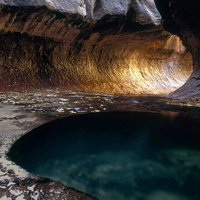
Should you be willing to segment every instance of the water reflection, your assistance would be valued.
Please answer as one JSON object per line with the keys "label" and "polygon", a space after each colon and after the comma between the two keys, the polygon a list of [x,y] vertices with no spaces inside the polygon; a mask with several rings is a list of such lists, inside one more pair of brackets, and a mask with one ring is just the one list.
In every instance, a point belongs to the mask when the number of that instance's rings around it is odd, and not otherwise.
{"label": "water reflection", "polygon": [[200,140],[198,120],[191,120],[187,118],[183,118],[173,114],[173,118],[167,115],[162,114],[119,112],[111,113],[96,113],[70,117],[57,120],[51,123],[44,125],[24,136],[14,144],[9,154],[10,158],[29,171],[56,180],[63,182],[67,185],[94,195],[103,199],[108,200],[112,199],[119,200],[156,200],[160,199],[171,200],[195,200],[199,199],[200,195],[199,189],[200,185],[200,149],[199,144]]}
{"label": "water reflection", "polygon": [[[73,92],[60,89],[54,90],[49,89],[47,90],[35,90],[31,92],[20,92],[0,93],[0,105],[4,105],[8,104],[11,105],[20,106],[22,112],[28,113],[32,113],[35,115],[45,117],[54,119],[59,117],[77,114],[86,113],[96,112],[115,111],[134,111],[163,112],[170,112],[173,114],[178,114],[186,111],[187,114],[198,115],[200,116],[200,100],[175,100],[162,97],[158,96],[138,96],[132,95],[126,96],[118,95],[100,94],[96,94],[77,92]],[[188,105],[190,107],[188,110]]]}

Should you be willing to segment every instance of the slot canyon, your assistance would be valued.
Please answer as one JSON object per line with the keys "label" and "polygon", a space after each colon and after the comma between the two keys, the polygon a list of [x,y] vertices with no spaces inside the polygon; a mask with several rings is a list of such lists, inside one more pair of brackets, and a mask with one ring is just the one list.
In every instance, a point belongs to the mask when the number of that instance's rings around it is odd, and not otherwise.
{"label": "slot canyon", "polygon": [[[163,30],[162,26],[160,25],[161,17],[155,6],[154,1],[134,1],[130,2],[116,1],[108,3],[103,1],[86,2],[78,1],[70,6],[53,3],[48,5],[48,2],[37,1],[32,5],[23,1],[19,7],[12,5],[1,6],[1,55],[0,59],[1,65],[1,90],[8,90],[26,88],[57,87],[73,87],[87,92],[89,91],[105,93],[140,94],[168,94],[176,90],[182,86],[190,76],[192,69],[192,61],[191,54],[185,48],[178,37]],[[56,6],[61,10],[56,12]]]}
{"label": "slot canyon", "polygon": [[[195,136],[200,118],[200,50],[200,2],[192,0],[81,0],[0,0],[0,117],[0,199],[72,199],[89,200],[103,198],[77,188],[73,189],[73,185],[67,184],[29,172],[24,168],[17,165],[16,159],[12,159],[12,146],[17,153],[14,145],[34,130],[60,118],[72,120],[74,116],[86,116],[92,113],[116,112],[117,117],[121,112],[140,113],[153,113],[152,118],[165,125],[161,116],[165,116],[170,122],[167,126],[172,124],[178,130],[185,131],[170,121],[183,117],[185,123],[192,127],[188,129],[195,141],[200,141],[200,136]],[[138,196],[135,192],[133,198],[135,200],[143,199],[145,200],[170,199],[180,200],[182,196],[173,196],[157,193],[147,196]],[[31,148],[41,144],[34,136],[30,141],[24,140]],[[49,137],[47,133],[54,134],[50,128],[42,133],[44,142]],[[122,114],[125,125],[128,117],[135,118],[134,114]],[[196,192],[187,195],[197,195],[192,199],[188,196],[183,200],[194,200],[200,193]],[[115,118],[115,113],[108,120]],[[120,117],[115,119],[120,124]],[[200,166],[196,163],[198,169],[200,172]],[[178,126],[185,126],[181,122]],[[111,124],[115,126],[114,120]],[[137,116],[134,121],[138,121]],[[150,121],[151,117],[146,119]],[[132,198],[123,198],[128,200]]]}

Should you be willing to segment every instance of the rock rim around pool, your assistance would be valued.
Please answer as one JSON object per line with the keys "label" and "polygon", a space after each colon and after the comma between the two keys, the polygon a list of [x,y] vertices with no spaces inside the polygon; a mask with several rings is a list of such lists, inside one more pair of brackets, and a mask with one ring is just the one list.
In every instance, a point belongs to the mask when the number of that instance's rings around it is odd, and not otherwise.
{"label": "rock rim around pool", "polygon": [[[21,198],[29,194],[42,196],[42,198],[47,199],[51,198],[51,195],[64,195],[64,191],[68,194],[76,197],[91,199],[91,197],[78,192],[57,182],[31,174],[24,170],[13,162],[10,161],[6,155],[13,143],[23,135],[43,124],[64,116],[70,116],[76,114],[120,111],[133,112],[137,111],[158,113],[162,113],[172,118],[183,115],[190,118],[198,120],[200,115],[200,109],[196,106],[198,102],[180,101],[156,97],[143,97],[129,96],[129,97],[110,95],[90,94],[62,91],[55,91],[51,90],[45,91],[38,90],[33,93],[1,93],[1,103],[0,107],[2,115],[0,123],[1,129],[1,163],[0,168],[1,174],[0,178],[1,186],[1,198]],[[53,190],[62,192],[59,194],[54,194]],[[52,188],[46,191],[45,188]]]}
{"label": "rock rim around pool", "polygon": [[8,156],[20,166],[30,172],[56,180],[102,199],[128,200],[139,199],[145,199],[163,198],[168,200],[173,199],[182,199],[189,200],[198,199],[200,194],[198,189],[200,185],[200,147],[199,149],[200,136],[198,131],[199,127],[199,120],[190,119],[177,115],[173,117],[163,113],[133,112],[99,112],[73,116],[59,119],[34,129],[16,141],[9,151]]}

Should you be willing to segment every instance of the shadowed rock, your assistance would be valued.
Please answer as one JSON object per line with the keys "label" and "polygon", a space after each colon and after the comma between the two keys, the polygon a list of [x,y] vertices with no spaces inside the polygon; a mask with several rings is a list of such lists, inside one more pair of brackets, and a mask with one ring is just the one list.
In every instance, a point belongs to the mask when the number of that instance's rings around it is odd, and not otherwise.
{"label": "shadowed rock", "polygon": [[143,1],[132,0],[128,1],[113,0],[108,2],[103,0],[89,1],[61,1],[57,2],[53,1],[9,1],[1,1],[0,26],[1,31],[0,66],[0,90],[14,90],[22,88],[61,87],[72,87],[80,90],[106,93],[141,94],[167,94],[175,90],[184,84],[190,75],[192,68],[191,56],[184,49],[179,39],[169,33],[164,31],[160,25],[160,21],[161,17],[156,8],[153,0]]}
{"label": "shadowed rock", "polygon": [[194,98],[199,98],[200,90],[199,91],[200,85],[200,63],[199,59],[200,39],[200,25],[199,20],[200,14],[199,9],[200,11],[200,2],[193,0],[189,1],[173,0],[168,0],[164,2],[160,0],[155,0],[157,6],[162,16],[163,24],[165,29],[179,36],[187,48],[191,53],[193,61],[193,71],[191,75],[185,84],[180,88],[174,92],[170,94],[170,97],[183,98],[193,97]]}

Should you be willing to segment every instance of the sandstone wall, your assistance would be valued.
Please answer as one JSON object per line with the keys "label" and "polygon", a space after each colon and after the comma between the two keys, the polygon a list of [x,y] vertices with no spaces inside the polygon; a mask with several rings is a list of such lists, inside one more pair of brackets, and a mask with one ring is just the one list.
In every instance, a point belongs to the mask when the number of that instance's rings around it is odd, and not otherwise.
{"label": "sandstone wall", "polygon": [[199,21],[200,17],[200,5],[199,1],[193,0],[189,1],[175,0],[166,0],[164,4],[162,0],[155,0],[157,6],[162,16],[162,20],[164,28],[170,32],[180,37],[184,44],[191,53],[193,61],[193,72],[190,77],[184,85],[176,91],[170,94],[171,97],[186,98],[190,97],[195,98],[199,98],[200,92],[199,88],[200,86],[200,50],[199,52],[200,46],[200,25]]}
{"label": "sandstone wall", "polygon": [[68,0],[56,1],[51,0],[25,1],[0,1],[0,28],[1,32],[0,43],[0,90],[16,90],[46,87],[53,87],[76,88],[80,90],[88,91],[109,93],[140,94],[167,94],[175,90],[185,83],[192,70],[192,63],[190,54],[186,52],[179,39],[167,32],[163,31],[160,22],[161,17],[156,8],[153,0],[143,1],[131,0],[127,1],[115,0],[110,1],[102,0],[72,1]]}

